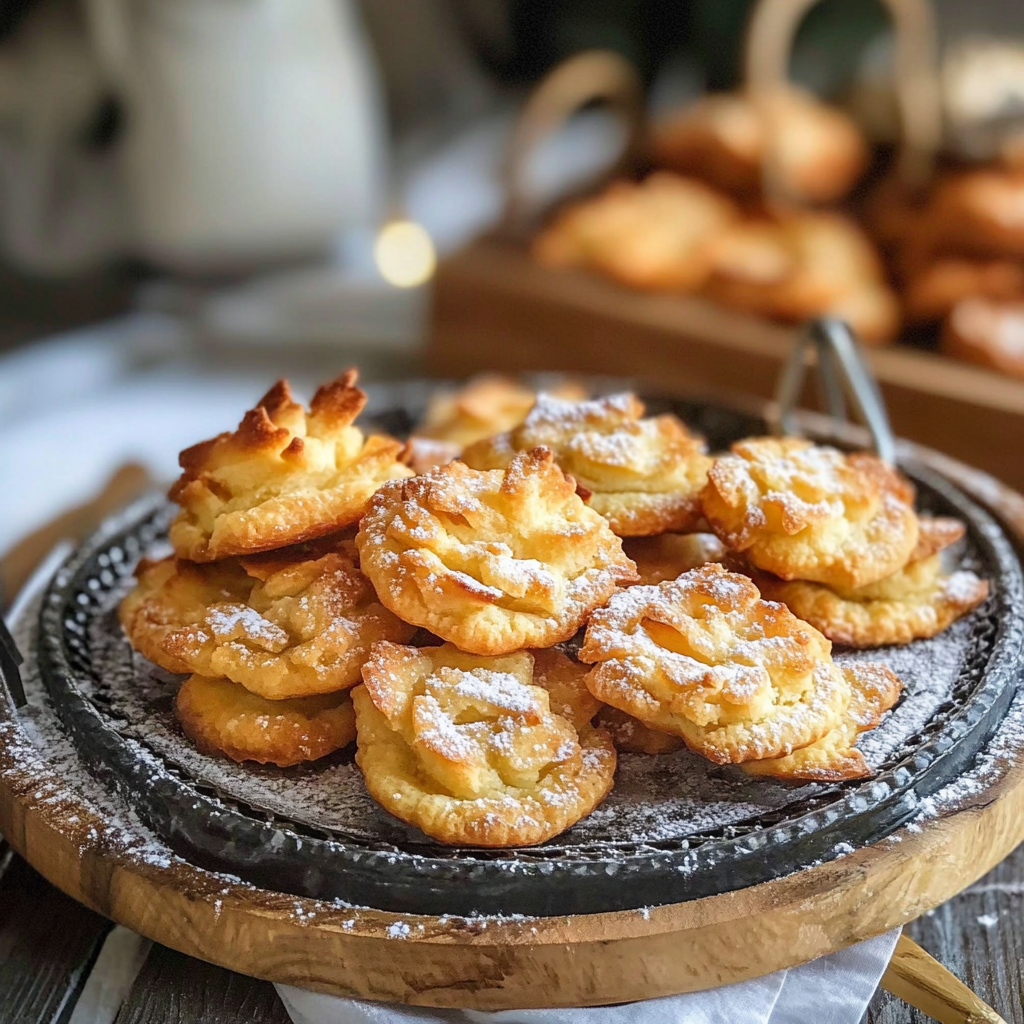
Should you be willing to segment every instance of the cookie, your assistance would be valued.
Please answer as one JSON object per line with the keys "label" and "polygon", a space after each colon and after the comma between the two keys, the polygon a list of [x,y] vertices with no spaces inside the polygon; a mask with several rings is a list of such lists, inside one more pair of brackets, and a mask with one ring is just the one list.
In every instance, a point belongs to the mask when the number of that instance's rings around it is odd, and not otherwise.
{"label": "cookie", "polygon": [[918,541],[919,525],[913,506],[914,489],[896,470],[874,455],[863,453],[848,454],[798,438],[752,438],[734,444],[730,453],[715,460],[701,495],[702,509],[714,533],[731,551],[742,552],[752,565],[786,580],[798,579],[851,589],[871,584],[898,571],[908,562]]}
{"label": "cookie", "polygon": [[367,401],[365,393],[356,386],[356,372],[352,369],[316,391],[308,412],[293,400],[287,381],[279,381],[242,420],[238,429],[185,449],[178,459],[183,471],[168,496],[182,507],[170,528],[170,539],[178,556],[202,562],[278,548],[332,533],[359,520],[372,493],[385,481],[411,475],[412,471],[399,460],[402,443],[381,435],[366,435],[353,423]]}
{"label": "cookie", "polygon": [[1024,302],[994,302],[979,298],[970,298],[956,305],[945,322],[940,344],[943,353],[1015,377],[1024,379]]}
{"label": "cookie", "polygon": [[[422,418],[413,430],[411,440],[417,444],[429,441],[452,446],[454,453],[443,461],[449,461],[470,444],[518,426],[533,406],[536,396],[533,389],[518,381],[504,376],[488,374],[476,378],[457,390],[441,389],[432,395]],[[585,387],[571,380],[549,386],[547,392],[566,401],[584,401],[588,396]]]}
{"label": "cookie", "polygon": [[747,200],[762,197],[767,162],[772,159],[772,170],[783,193],[794,199],[812,203],[830,203],[844,198],[865,170],[869,157],[867,142],[853,121],[841,111],[820,102],[804,90],[789,86],[767,94],[712,94],[656,125],[653,135],[654,163],[683,174],[692,174]]}
{"label": "cookie", "polygon": [[656,729],[681,737],[689,748],[718,763],[736,763],[786,755],[821,738],[838,724],[850,701],[850,685],[831,658],[831,644],[818,630],[796,618],[784,605],[762,600],[752,580],[712,563],[655,586],[638,586],[619,592],[591,616],[579,660],[595,665],[586,681],[595,697]]}
{"label": "cookie", "polygon": [[268,700],[227,679],[191,675],[181,687],[175,699],[175,714],[185,734],[205,754],[226,757],[237,762],[252,761],[284,767],[316,760],[348,745],[355,737],[355,720],[353,707],[347,692],[282,700]]}
{"label": "cookie", "polygon": [[983,602],[989,595],[989,584],[970,571],[943,572],[940,549],[929,550],[932,545],[919,543],[918,550],[926,553],[913,559],[902,569],[890,576],[859,588],[830,587],[800,580],[786,581],[761,573],[755,575],[755,581],[764,596],[785,603],[795,615],[813,625],[834,642],[856,648],[867,648],[902,644],[935,636]]}
{"label": "cookie", "polygon": [[120,606],[121,621],[135,649],[170,671],[227,678],[268,699],[295,698],[345,689],[356,684],[371,645],[378,640],[408,641],[416,630],[385,609],[354,561],[351,540],[324,540],[270,554],[203,564],[172,558],[140,566],[137,585]]}
{"label": "cookie", "polygon": [[839,723],[819,740],[782,758],[753,761],[740,765],[743,771],[750,774],[796,781],[833,782],[866,777],[871,774],[871,768],[855,745],[856,739],[860,733],[876,726],[884,713],[897,703],[903,684],[887,666],[876,663],[858,663],[843,667],[843,673],[852,688],[850,702]]}
{"label": "cookie", "polygon": [[536,448],[514,456],[504,470],[476,471],[457,461],[412,479],[385,484],[373,497],[356,539],[363,571],[370,578],[383,604],[404,621],[420,626],[472,654],[499,655],[530,647],[545,648],[573,636],[592,609],[604,603],[617,586],[635,580],[635,569],[605,520],[578,497],[575,482],[559,469],[549,448]]}
{"label": "cookie", "polygon": [[419,649],[385,643],[377,645],[364,669],[364,684],[353,692],[357,730],[357,761],[371,795],[391,813],[445,844],[499,847],[532,845],[553,837],[593,810],[612,788],[616,753],[606,732],[586,726],[579,729],[549,708],[549,691],[534,684],[534,659],[526,651],[489,659],[468,655],[451,646]]}
{"label": "cookie", "polygon": [[581,267],[591,269],[633,289],[692,293],[704,284],[709,273],[708,246],[714,235],[739,217],[739,210],[731,200],[698,181],[664,173],[654,173],[639,183],[616,181],[598,196],[577,203],[562,211],[536,238],[531,252],[538,261],[548,267]]}
{"label": "cookie", "polygon": [[588,506],[603,515],[618,536],[644,536],[670,531],[684,532],[695,527],[700,519],[699,493],[712,460],[705,455],[703,443],[672,415],[645,417],[644,405],[633,393],[623,393],[572,404],[542,393],[520,427],[469,447],[462,455],[468,466],[481,470],[505,467],[516,454],[542,445],[554,452],[558,465],[584,489]]}
{"label": "cookie", "polygon": [[648,585],[674,579],[683,573],[702,566],[708,562],[723,562],[727,554],[727,549],[713,534],[705,533],[683,534],[665,533],[650,537],[631,537],[623,540],[623,549],[636,565],[641,584]]}
{"label": "cookie", "polygon": [[821,316],[839,317],[847,322],[861,340],[872,345],[892,341],[899,329],[900,315],[898,299],[887,285],[883,266],[870,240],[853,221],[837,213],[802,212],[770,217],[751,218],[730,226],[718,235],[711,250],[712,269],[704,292],[716,301],[766,317],[794,323]]}

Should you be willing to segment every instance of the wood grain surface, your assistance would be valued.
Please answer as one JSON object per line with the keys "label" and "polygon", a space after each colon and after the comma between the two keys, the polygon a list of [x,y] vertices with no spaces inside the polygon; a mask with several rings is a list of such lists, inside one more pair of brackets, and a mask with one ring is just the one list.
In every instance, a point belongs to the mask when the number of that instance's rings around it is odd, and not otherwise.
{"label": "wood grain surface", "polygon": [[[906,926],[905,931],[968,983],[1011,1024],[1024,1024],[1024,999],[1021,979],[1024,972],[1024,850],[1023,846],[968,890]],[[147,1008],[152,1024],[184,1024],[185,1020],[228,1024],[236,1007],[245,1009],[247,1024],[282,1024],[287,1018],[280,1003],[271,997],[268,984],[167,950],[156,946],[151,961],[137,979],[122,1012],[121,1024],[130,1010],[138,1020],[141,1006]],[[22,989],[27,984],[14,976],[19,972],[27,979],[38,979],[45,971],[52,998],[47,1005],[19,1006],[16,1015],[6,1003],[5,1024],[53,1024],[53,1006],[63,1006],[63,1020],[74,1003],[75,992],[60,988],[61,982],[75,977],[71,962],[54,972],[55,955],[45,949],[40,960],[17,954],[16,968],[8,964],[6,978]],[[930,1024],[931,1018],[880,988],[865,1013],[864,1024]],[[35,916],[50,920],[53,926],[66,927],[61,901],[45,896],[57,892],[40,878],[33,886]],[[10,906],[4,889],[19,890],[25,885],[22,870],[4,874],[4,867],[20,860],[0,839],[0,905]],[[207,1016],[183,1017],[182,1013],[198,1006],[206,1006]],[[0,963],[11,958],[9,937],[0,953]],[[0,918],[0,927],[10,937],[11,919]],[[197,997],[181,990],[197,986],[205,993]]]}
{"label": "wood grain surface", "polygon": [[[1010,1023],[1024,1024],[1024,847],[1020,847],[992,871],[956,898],[927,913],[906,927],[905,932],[947,967]],[[879,990],[872,1001],[865,1019],[870,1024],[925,1024],[932,1019],[920,1011],[912,1009],[894,994]]]}
{"label": "wood grain surface", "polygon": [[162,946],[154,946],[116,1018],[116,1024],[266,1024],[290,1024],[290,1019],[271,983],[247,977],[195,959]]}
{"label": "wood grain surface", "polygon": [[7,1024],[33,1024],[67,1019],[106,936],[112,926],[110,922],[51,886],[0,838],[0,1018]]}

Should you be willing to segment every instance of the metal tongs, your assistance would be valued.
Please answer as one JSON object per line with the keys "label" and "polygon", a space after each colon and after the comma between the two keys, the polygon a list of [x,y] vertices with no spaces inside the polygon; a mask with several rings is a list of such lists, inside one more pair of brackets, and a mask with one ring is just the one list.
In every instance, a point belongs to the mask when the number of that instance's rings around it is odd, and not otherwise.
{"label": "metal tongs", "polygon": [[[861,347],[849,327],[841,320],[822,318],[808,322],[800,332],[790,358],[780,374],[776,390],[776,407],[769,416],[775,434],[800,436],[802,432],[796,409],[805,385],[810,351],[814,349],[817,382],[820,400],[838,431],[848,424],[847,399],[871,436],[872,447],[882,459],[895,464],[895,441],[881,392],[866,362]],[[1007,1024],[1002,1017],[953,974],[906,935],[901,935],[891,960],[879,984],[888,991],[945,1024],[967,1021]]]}
{"label": "metal tongs", "polygon": [[814,350],[820,400],[835,424],[840,428],[849,421],[847,414],[847,399],[870,434],[873,448],[880,457],[891,464],[896,462],[895,441],[882,395],[852,331],[842,320],[820,318],[808,322],[799,334],[790,358],[780,374],[776,390],[776,410],[771,418],[775,434],[801,436],[802,432],[796,410],[804,388],[810,350]]}

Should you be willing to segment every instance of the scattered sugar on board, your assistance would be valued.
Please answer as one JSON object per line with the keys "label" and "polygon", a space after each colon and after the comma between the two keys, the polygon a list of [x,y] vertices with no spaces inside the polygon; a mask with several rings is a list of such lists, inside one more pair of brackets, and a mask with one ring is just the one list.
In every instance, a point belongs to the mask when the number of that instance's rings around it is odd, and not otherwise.
{"label": "scattered sugar on board", "polygon": [[[154,752],[241,800],[316,826],[334,827],[355,837],[387,841],[412,853],[436,854],[419,833],[390,818],[368,797],[357,769],[348,758],[313,769],[253,769],[205,758],[181,740],[169,706],[178,680],[134,656],[109,617],[97,620],[91,638],[95,655],[103,663],[115,714],[127,723],[127,729]],[[716,768],[687,751],[656,757],[623,754],[615,791],[596,812],[554,842],[560,847],[625,842],[633,844],[680,838],[731,823],[745,822],[814,793],[816,786],[791,787],[745,777],[732,768]],[[24,672],[31,705],[22,717],[23,731],[6,729],[5,743],[22,743],[26,760],[36,759],[41,748],[65,781],[64,788],[40,785],[43,800],[79,804],[84,797],[104,822],[99,840],[118,845],[158,867],[169,867],[179,859],[85,771],[49,709],[30,658]],[[837,652],[837,660],[884,660],[905,680],[905,695],[899,707],[859,744],[872,764],[879,763],[919,731],[949,694],[970,644],[970,620],[959,623],[941,637],[906,648],[867,652]],[[939,814],[984,789],[1004,762],[1005,750],[1024,747],[1024,697],[1020,697],[988,749],[959,781],[921,803],[915,829],[928,816]],[[14,626],[22,650],[31,651],[33,614],[27,614]],[[207,873],[224,884],[246,885],[234,875]],[[832,853],[846,856],[853,848],[840,842]],[[298,918],[309,915],[306,907],[299,903]],[[496,918],[461,918],[482,923]],[[68,825],[76,824],[78,815],[68,815]],[[508,861],[509,871],[516,871],[517,861]],[[111,609],[118,597],[107,596]]]}
{"label": "scattered sugar on board", "polygon": [[[377,839],[411,851],[433,849],[416,830],[392,818],[370,798],[349,753],[312,767],[286,769],[237,765],[202,755],[181,739],[170,705],[177,680],[132,654],[112,615],[96,620],[91,640],[104,666],[114,711],[129,723],[127,732],[145,742],[154,752],[244,802],[314,827],[325,828],[363,840]],[[601,806],[552,843],[561,847],[607,843],[645,844],[683,838],[727,825],[741,823],[803,799],[815,790],[811,785],[797,787],[748,778],[736,769],[721,769],[686,751],[654,757],[621,755],[615,788]],[[878,765],[920,730],[951,691],[970,641],[970,621],[959,623],[942,636],[915,646],[922,654],[914,656],[908,648],[866,652],[837,652],[837,660],[885,660],[905,682],[905,697],[875,730],[862,737],[859,744],[870,764]],[[643,587],[618,594],[614,600],[640,600]]]}

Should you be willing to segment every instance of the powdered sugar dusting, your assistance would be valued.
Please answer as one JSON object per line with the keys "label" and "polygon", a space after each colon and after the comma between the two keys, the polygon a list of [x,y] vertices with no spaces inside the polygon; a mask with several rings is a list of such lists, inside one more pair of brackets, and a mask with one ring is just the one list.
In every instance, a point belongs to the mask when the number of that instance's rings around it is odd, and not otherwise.
{"label": "powdered sugar dusting", "polygon": [[[246,802],[310,824],[333,820],[344,834],[391,842],[409,851],[427,851],[424,837],[384,814],[366,794],[357,770],[346,756],[313,767],[289,770],[244,768],[203,757],[180,739],[170,713],[170,700],[178,680],[132,656],[109,614],[98,620],[91,639],[96,657],[112,670],[108,695],[116,699],[111,713],[125,716],[126,729],[144,742],[139,757],[162,753],[201,779]],[[749,780],[730,768],[716,768],[686,751],[663,756],[622,755],[615,791],[597,811],[556,842],[560,847],[598,843],[608,854],[615,843],[652,844],[752,820],[820,790],[810,785],[796,789],[764,780]],[[29,764],[45,750],[45,760],[58,769],[61,785],[40,784],[39,799],[56,804],[84,798],[101,808],[105,826],[81,841],[115,843],[157,867],[172,866],[178,859],[85,771],[47,704],[32,660],[34,609],[28,608],[14,625],[15,637],[29,657],[24,672],[30,704],[19,716],[18,729],[7,726],[0,740]],[[882,656],[908,683],[903,702],[876,732],[862,739],[862,748],[874,744],[872,763],[877,763],[913,736],[948,696],[978,623],[968,618],[937,639],[900,650],[857,654],[838,652],[838,659],[872,660]],[[1024,748],[1024,696],[1018,698],[994,740],[967,774],[920,805],[921,821],[981,796],[1005,768],[1008,753]],[[297,919],[309,919],[308,904],[296,902]],[[835,855],[852,853],[850,844],[839,843]],[[239,880],[222,874],[224,885],[237,885]],[[397,926],[394,939],[409,934]]]}

